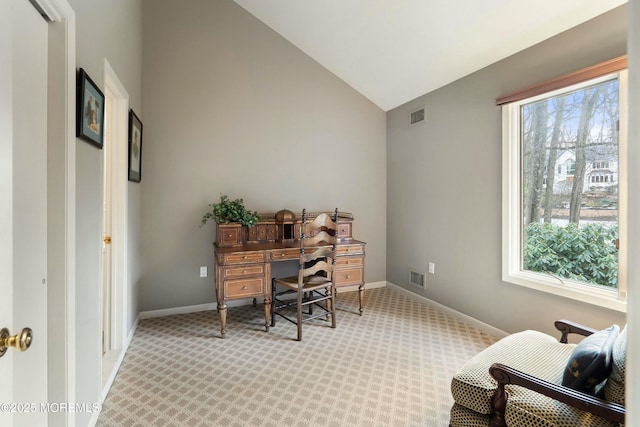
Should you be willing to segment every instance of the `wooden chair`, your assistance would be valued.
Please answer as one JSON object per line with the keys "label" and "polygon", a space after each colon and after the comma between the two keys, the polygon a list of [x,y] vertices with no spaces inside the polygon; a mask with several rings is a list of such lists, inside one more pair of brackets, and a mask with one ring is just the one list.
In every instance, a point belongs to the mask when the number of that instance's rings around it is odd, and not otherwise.
{"label": "wooden chair", "polygon": [[[275,318],[279,316],[297,325],[297,340],[302,341],[302,323],[317,318],[324,317],[331,320],[331,327],[335,329],[336,323],[334,305],[335,291],[335,279],[333,274],[337,239],[337,223],[338,209],[332,217],[325,213],[318,215],[312,222],[307,222],[306,210],[303,210],[300,246],[299,271],[298,275],[279,279],[273,278],[272,283],[272,297],[271,326],[275,326]],[[291,309],[294,305],[296,309],[295,319],[291,314]],[[313,306],[319,307],[321,311],[313,313]],[[284,289],[278,292],[278,286]]]}

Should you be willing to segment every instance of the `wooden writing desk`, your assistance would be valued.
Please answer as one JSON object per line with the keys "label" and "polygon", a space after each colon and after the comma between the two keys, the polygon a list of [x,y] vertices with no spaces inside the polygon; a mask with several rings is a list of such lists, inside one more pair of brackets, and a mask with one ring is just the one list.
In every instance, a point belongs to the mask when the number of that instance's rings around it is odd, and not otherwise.
{"label": "wooden writing desk", "polygon": [[[227,301],[250,298],[264,297],[265,330],[269,330],[271,299],[271,262],[300,259],[300,214],[293,221],[277,221],[274,214],[260,214],[260,220],[256,226],[252,227],[241,226],[237,224],[217,224],[216,229],[215,258],[215,281],[217,305],[221,323],[221,337],[225,338],[226,326]],[[364,276],[365,242],[353,239],[351,234],[353,218],[349,213],[339,212],[338,229],[339,242],[336,250],[335,279],[336,288],[348,286],[359,286],[359,312],[362,316],[364,299]],[[318,213],[308,213],[308,217],[311,221]]]}

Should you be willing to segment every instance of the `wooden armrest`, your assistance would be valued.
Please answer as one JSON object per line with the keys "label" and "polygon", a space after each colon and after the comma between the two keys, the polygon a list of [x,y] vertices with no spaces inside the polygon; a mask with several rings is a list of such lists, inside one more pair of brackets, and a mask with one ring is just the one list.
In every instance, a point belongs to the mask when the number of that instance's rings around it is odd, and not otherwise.
{"label": "wooden armrest", "polygon": [[511,384],[521,386],[529,389],[581,410],[617,423],[625,423],[625,406],[603,400],[569,388],[546,381],[501,364],[495,363],[490,368],[490,374],[498,381],[498,386],[492,398],[494,413],[490,427],[505,427],[504,414],[508,397],[505,391],[505,384]]}
{"label": "wooden armrest", "polygon": [[560,339],[560,343],[566,343],[568,342],[567,338],[570,333],[575,333],[584,336],[588,336],[598,331],[597,330],[568,320],[557,320],[554,324],[558,331],[562,332],[562,335]]}

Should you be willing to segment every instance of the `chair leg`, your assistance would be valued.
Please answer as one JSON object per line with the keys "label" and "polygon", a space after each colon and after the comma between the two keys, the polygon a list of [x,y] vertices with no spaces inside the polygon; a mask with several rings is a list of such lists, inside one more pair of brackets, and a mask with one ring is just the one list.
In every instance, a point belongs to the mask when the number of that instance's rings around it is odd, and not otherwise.
{"label": "chair leg", "polygon": [[[325,317],[325,321],[329,321],[329,318],[330,314],[333,310],[333,298],[331,297],[332,298],[327,298],[325,301],[325,305],[327,313]],[[330,287],[326,287],[328,288],[325,288],[325,297],[329,297],[329,295],[332,295],[332,291]]]}
{"label": "chair leg", "polygon": [[334,328],[336,327],[336,303],[335,298],[336,294],[334,285],[329,290],[329,291],[331,295],[331,327]]}
{"label": "chair leg", "polygon": [[296,310],[297,310],[297,341],[301,341],[302,339],[302,309],[303,311],[302,301],[303,297],[302,296],[302,292],[298,292],[297,298],[298,298]]}
{"label": "chair leg", "polygon": [[271,294],[271,327],[275,326],[275,315],[276,295],[276,288],[275,279],[272,279]]}

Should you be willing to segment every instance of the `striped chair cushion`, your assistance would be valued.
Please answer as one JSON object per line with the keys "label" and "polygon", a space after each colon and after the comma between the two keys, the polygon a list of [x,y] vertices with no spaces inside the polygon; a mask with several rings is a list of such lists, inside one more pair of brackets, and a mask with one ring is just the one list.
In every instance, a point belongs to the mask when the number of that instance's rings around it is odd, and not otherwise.
{"label": "striped chair cushion", "polygon": [[467,362],[455,375],[452,381],[451,388],[454,401],[458,404],[481,414],[491,414],[493,410],[491,404],[491,398],[497,386],[496,381],[489,375],[489,367],[494,363],[501,363],[539,378],[553,383],[560,384],[566,363],[576,344],[562,344],[555,338],[541,332],[529,330],[513,334],[502,339],[486,349]]}

